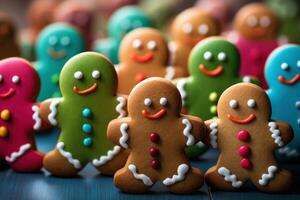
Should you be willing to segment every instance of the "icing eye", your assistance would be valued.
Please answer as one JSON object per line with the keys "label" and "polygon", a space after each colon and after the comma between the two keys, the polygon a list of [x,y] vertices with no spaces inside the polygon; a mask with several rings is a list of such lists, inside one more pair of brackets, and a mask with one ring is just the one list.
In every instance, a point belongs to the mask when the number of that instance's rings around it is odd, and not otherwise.
{"label": "icing eye", "polygon": [[297,63],[297,67],[300,68],[300,59]]}
{"label": "icing eye", "polygon": [[185,23],[184,25],[183,23],[182,30],[183,32],[187,34],[188,34],[192,33],[192,29],[193,29],[191,24],[189,23]]}
{"label": "icing eye", "polygon": [[281,65],[281,69],[285,71],[286,71],[290,68],[289,67],[287,63],[282,63]]}
{"label": "icing eye", "polygon": [[83,77],[83,73],[80,71],[76,71],[74,74],[74,78],[78,80],[81,80]]}
{"label": "icing eye", "polygon": [[71,41],[69,37],[63,37],[62,39],[61,37],[60,43],[61,41],[61,45],[66,46],[68,46],[69,45]]}
{"label": "icing eye", "polygon": [[229,105],[232,109],[237,109],[238,107],[238,101],[233,99],[234,100],[230,100]]}
{"label": "icing eye", "polygon": [[3,81],[3,77],[0,73],[0,83],[4,82]]}
{"label": "icing eye", "polygon": [[209,29],[208,25],[206,24],[201,24],[198,28],[198,30],[199,34],[206,35],[208,33]]}
{"label": "icing eye", "polygon": [[226,54],[224,52],[220,52],[218,55],[218,60],[221,61],[225,61],[226,59]]}
{"label": "icing eye", "polygon": [[266,16],[263,16],[260,20],[260,25],[264,27],[266,27],[270,26],[271,22],[270,18]]}
{"label": "icing eye", "polygon": [[248,26],[253,27],[257,26],[258,22],[258,20],[255,16],[252,16],[248,17],[248,18],[246,22],[248,25]]}
{"label": "icing eye", "polygon": [[56,45],[58,41],[57,37],[53,36],[51,36],[48,41],[48,43],[52,46]]}
{"label": "icing eye", "polygon": [[132,44],[133,48],[138,49],[140,49],[142,47],[142,43],[141,40],[137,39],[133,40]]}
{"label": "icing eye", "polygon": [[257,107],[256,106],[256,101],[253,99],[249,99],[247,102],[248,107],[253,108]]}
{"label": "icing eye", "polygon": [[204,54],[204,59],[208,61],[212,59],[212,53],[208,51],[207,50]]}
{"label": "icing eye", "polygon": [[12,82],[16,84],[18,84],[20,81],[20,77],[16,75],[15,74],[12,78]]}
{"label": "icing eye", "polygon": [[144,103],[145,106],[151,106],[152,102],[150,98],[145,98]]}
{"label": "icing eye", "polygon": [[161,98],[160,99],[160,104],[164,106],[168,103],[168,102],[167,98],[163,97]]}
{"label": "icing eye", "polygon": [[147,48],[150,50],[154,50],[155,49],[157,45],[155,41],[152,40],[147,43]]}
{"label": "icing eye", "polygon": [[92,77],[95,79],[99,79],[100,75],[100,71],[96,70],[95,69],[92,73]]}

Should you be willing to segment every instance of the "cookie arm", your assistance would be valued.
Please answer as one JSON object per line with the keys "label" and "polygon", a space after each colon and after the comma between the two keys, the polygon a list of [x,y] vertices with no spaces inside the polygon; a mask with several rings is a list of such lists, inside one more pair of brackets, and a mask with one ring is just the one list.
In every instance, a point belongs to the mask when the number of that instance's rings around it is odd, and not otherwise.
{"label": "cookie arm", "polygon": [[211,146],[213,148],[217,148],[218,146],[218,139],[217,141],[218,135],[218,120],[214,119],[209,120],[205,121],[205,122],[207,128],[207,132],[206,136],[207,136],[204,141],[204,142],[207,146]]}
{"label": "cookie arm", "polygon": [[130,122],[130,118],[122,118],[118,119],[115,119],[110,122],[107,129],[107,136],[110,141],[115,144],[119,145],[124,148],[127,149],[129,148],[129,136]]}
{"label": "cookie arm", "polygon": [[121,95],[117,97],[117,104],[115,108],[115,110],[118,114],[118,118],[122,118],[127,116],[127,96],[123,95]]}
{"label": "cookie arm", "polygon": [[58,111],[58,107],[62,99],[60,98],[51,98],[53,99],[48,99],[42,102],[41,101],[40,108],[40,112],[42,120],[46,122],[50,126],[57,126],[58,124],[57,117]]}
{"label": "cookie arm", "polygon": [[287,124],[282,122],[278,122],[272,121],[268,123],[268,124],[270,139],[272,139],[273,143],[272,142],[272,147],[276,148],[280,148],[282,147],[291,141],[293,137],[293,131],[291,127]]}
{"label": "cookie arm", "polygon": [[276,122],[276,124],[277,124],[280,131],[281,135],[284,145],[288,144],[293,138],[294,136],[293,130],[290,125],[286,124],[288,123],[280,122]]}

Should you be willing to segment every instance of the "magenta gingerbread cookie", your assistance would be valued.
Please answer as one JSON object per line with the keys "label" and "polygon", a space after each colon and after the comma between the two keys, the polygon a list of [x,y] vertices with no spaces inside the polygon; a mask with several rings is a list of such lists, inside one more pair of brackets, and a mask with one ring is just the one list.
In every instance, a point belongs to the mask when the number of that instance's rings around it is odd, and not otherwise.
{"label": "magenta gingerbread cookie", "polygon": [[37,74],[28,61],[17,58],[8,58],[0,61],[0,148],[0,159],[5,159],[6,163],[13,169],[20,172],[31,172],[40,170],[42,167],[43,154],[36,150],[36,146],[34,142],[34,131],[39,130],[43,124],[39,114],[39,105],[35,101],[39,91],[39,79]]}

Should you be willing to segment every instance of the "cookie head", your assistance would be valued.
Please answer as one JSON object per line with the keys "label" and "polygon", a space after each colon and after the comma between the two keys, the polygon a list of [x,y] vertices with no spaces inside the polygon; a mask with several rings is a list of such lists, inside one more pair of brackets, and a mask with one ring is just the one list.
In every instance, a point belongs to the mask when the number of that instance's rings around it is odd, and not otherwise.
{"label": "cookie head", "polygon": [[15,34],[15,30],[12,23],[8,17],[8,16],[3,13],[0,13],[0,43],[3,42],[7,42],[5,41],[13,39]]}
{"label": "cookie head", "polygon": [[225,123],[232,123],[236,125],[246,125],[264,121],[269,120],[271,111],[270,106],[269,100],[264,90],[256,85],[249,83],[240,83],[234,85],[230,87],[226,90],[224,92],[221,96],[218,103],[217,109],[218,113],[218,117]]}
{"label": "cookie head", "polygon": [[193,48],[189,57],[189,72],[193,77],[200,78],[210,78],[208,79],[216,78],[229,79],[237,76],[240,63],[240,58],[239,53],[236,47],[231,43],[224,39],[220,37],[210,37],[200,42]]}
{"label": "cookie head", "polygon": [[23,59],[19,58],[7,58],[9,59],[4,59],[0,61],[0,101],[2,102],[6,100],[8,101],[15,100],[17,101],[22,100],[26,100],[31,101],[35,100],[36,96],[38,95],[39,89],[39,78],[36,72],[29,62]]}
{"label": "cookie head", "polygon": [[279,20],[273,11],[267,5],[260,3],[252,3],[254,4],[249,4],[240,9],[235,17],[234,21],[234,25],[237,32],[242,36],[248,39],[255,40],[275,39],[277,37],[279,28]]}
{"label": "cookie head", "polygon": [[154,77],[153,78],[149,78],[143,81],[136,85],[129,95],[128,104],[128,112],[131,117],[136,119],[143,120],[148,120],[152,121],[165,119],[169,119],[173,117],[178,117],[181,109],[181,100],[180,95],[178,91],[174,85],[169,81],[162,78]]}
{"label": "cookie head", "polygon": [[271,89],[281,90],[285,91],[289,90],[293,90],[295,92],[300,89],[300,45],[285,45],[278,48],[271,53],[266,63],[265,72],[265,76],[268,83]]}
{"label": "cookie head", "polygon": [[140,28],[132,31],[126,35],[122,41],[119,54],[120,62],[130,63],[134,65],[154,65],[158,66],[165,65],[168,59],[168,49],[167,44],[164,38],[161,33],[157,30],[152,28]]}
{"label": "cookie head", "polygon": [[133,30],[137,28],[146,27],[151,27],[153,26],[152,22],[148,16],[144,13],[138,7],[132,6],[127,6],[121,8],[114,12],[114,13],[111,17],[108,23],[108,32],[110,36],[119,41],[128,33]]}
{"label": "cookie head", "polygon": [[220,33],[220,28],[218,23],[216,19],[213,18],[210,14],[199,8],[192,8],[184,11],[176,17],[176,18],[173,23],[172,28],[172,33],[173,37],[176,41],[180,41],[182,43],[191,47],[192,47],[197,44],[201,40],[210,36],[217,35]]}
{"label": "cookie head", "polygon": [[74,55],[83,51],[84,49],[84,44],[83,39],[80,33],[74,28],[66,24],[62,23],[56,23],[46,27],[46,28],[42,30],[38,39],[36,48],[37,56],[38,60],[49,61],[49,60],[61,62],[61,61],[65,61]]}
{"label": "cookie head", "polygon": [[76,99],[74,98],[95,97],[100,97],[101,94],[106,94],[111,96],[115,95],[116,91],[117,81],[117,76],[114,67],[110,61],[105,57],[101,54],[96,53],[92,52],[85,52],[77,55],[71,58],[64,66],[61,72],[60,77],[60,87],[62,94],[65,98],[69,98]]}

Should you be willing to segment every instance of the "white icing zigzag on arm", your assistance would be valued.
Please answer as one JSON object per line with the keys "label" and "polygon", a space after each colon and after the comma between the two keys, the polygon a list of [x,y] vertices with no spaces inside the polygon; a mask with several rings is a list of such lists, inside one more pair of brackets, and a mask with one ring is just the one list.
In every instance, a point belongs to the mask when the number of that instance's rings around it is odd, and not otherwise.
{"label": "white icing zigzag on arm", "polygon": [[169,186],[181,181],[183,181],[185,178],[185,176],[189,169],[189,166],[186,164],[182,164],[178,166],[177,170],[177,174],[174,175],[170,178],[166,178],[163,182],[164,185]]}
{"label": "white icing zigzag on arm", "polygon": [[217,122],[212,122],[214,123],[211,123],[209,127],[210,129],[210,135],[209,133],[210,137],[210,143],[213,148],[217,148],[218,144],[217,146],[217,140],[218,126]]}
{"label": "white icing zigzag on arm", "polygon": [[10,156],[6,156],[5,159],[6,161],[11,163],[14,162],[20,157],[27,151],[31,148],[31,144],[27,143],[27,144],[22,145],[17,152],[12,152]]}
{"label": "white icing zigzag on arm", "polygon": [[73,168],[80,169],[81,167],[81,165],[79,160],[73,158],[71,153],[66,151],[64,151],[64,144],[63,142],[59,142],[56,147],[59,151],[61,155],[67,159],[69,163],[70,163],[75,167]]}
{"label": "white icing zigzag on arm", "polygon": [[273,135],[271,135],[273,139],[274,137],[274,142],[280,147],[281,147],[285,144],[284,143],[282,139],[280,134],[280,130],[278,128],[277,124],[274,122],[270,122],[269,121],[268,126],[271,128],[269,129],[272,134]]}
{"label": "white icing zigzag on arm", "polygon": [[167,66],[166,71],[165,79],[166,78],[168,80],[172,80],[174,78],[175,74],[175,70],[173,66]]}
{"label": "white icing zigzag on arm", "polygon": [[120,137],[119,142],[122,147],[126,149],[128,148],[128,146],[127,141],[129,137],[127,131],[129,127],[130,126],[126,123],[122,123],[120,127],[120,131],[122,136]]}
{"label": "white icing zigzag on arm", "polygon": [[119,113],[118,119],[119,118],[125,117],[127,113],[126,112],[124,109],[124,107],[126,104],[126,98],[125,98],[121,96],[119,96],[118,98],[117,96],[117,100],[119,103],[117,105],[115,110],[117,110],[115,111]]}
{"label": "white icing zigzag on arm", "polygon": [[259,184],[262,186],[267,186],[271,179],[273,179],[275,176],[275,172],[277,172],[278,168],[276,166],[272,165],[268,167],[268,172],[267,174],[263,174],[261,179],[259,179]]}
{"label": "white icing zigzag on arm", "polygon": [[129,164],[128,167],[128,168],[132,173],[134,177],[135,178],[142,181],[145,184],[143,185],[149,186],[153,185],[153,183],[149,177],[147,175],[143,174],[139,174],[137,171],[137,167],[133,164]]}
{"label": "white icing zigzag on arm", "polygon": [[235,188],[240,188],[243,184],[243,182],[242,181],[238,181],[237,176],[233,174],[232,175],[229,169],[228,171],[228,169],[224,167],[220,167],[218,170],[218,173],[223,176],[224,176],[224,180],[228,182],[231,182],[231,185]]}
{"label": "white icing zigzag on arm", "polygon": [[32,116],[32,118],[35,122],[34,126],[33,124],[33,129],[35,130],[39,130],[41,128],[42,122],[42,121],[39,115],[39,110],[40,110],[38,106],[37,105],[33,105],[35,106],[32,106],[32,111],[34,112]]}
{"label": "white icing zigzag on arm", "polygon": [[48,119],[50,123],[51,124],[55,126],[57,125],[57,119],[56,121],[57,112],[57,108],[60,102],[60,100],[53,100],[51,103],[49,109],[50,107],[50,114],[48,115]]}
{"label": "white icing zigzag on arm", "polygon": [[187,140],[186,145],[189,146],[193,145],[195,142],[194,136],[191,133],[192,125],[188,119],[183,119],[182,122],[183,125],[184,123],[185,127],[183,131],[183,133],[187,138]]}
{"label": "white icing zigzag on arm", "polygon": [[181,96],[182,100],[182,105],[185,106],[185,101],[187,97],[187,94],[184,87],[185,87],[187,81],[185,80],[187,79],[181,79],[181,81],[180,79],[176,85],[177,88]]}
{"label": "white icing zigzag on arm", "polygon": [[118,154],[120,152],[121,148],[120,146],[116,146],[112,149],[114,150],[110,150],[106,153],[108,154],[106,155],[101,156],[99,159],[94,159],[92,162],[93,165],[97,167],[98,167],[105,164],[114,158],[114,156]]}

